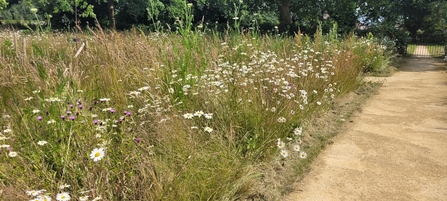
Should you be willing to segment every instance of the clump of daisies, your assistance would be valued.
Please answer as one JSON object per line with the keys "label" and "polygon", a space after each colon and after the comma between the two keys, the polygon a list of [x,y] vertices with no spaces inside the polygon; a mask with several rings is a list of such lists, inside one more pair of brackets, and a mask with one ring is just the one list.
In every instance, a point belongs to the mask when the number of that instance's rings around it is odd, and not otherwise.
{"label": "clump of daisies", "polygon": [[[294,152],[298,153],[300,158],[304,159],[307,158],[307,153],[303,151],[302,152],[301,145],[302,143],[301,136],[303,132],[303,131],[302,127],[298,127],[293,130],[294,137],[290,138],[287,138],[287,139],[291,145],[293,152]],[[279,150],[280,156],[284,159],[288,157],[289,155],[289,151],[286,149],[289,148],[285,142],[280,138],[278,138],[277,141],[277,146]]]}
{"label": "clump of daisies", "polygon": [[[199,120],[202,119],[209,120],[213,118],[213,113],[206,113],[201,110],[200,110],[193,113],[187,113],[183,114],[183,118],[189,120],[193,120],[194,118]],[[203,131],[209,133],[213,132],[214,129],[207,125],[206,120],[205,123],[200,123],[205,125],[203,125]],[[191,126],[191,129],[197,129],[198,127],[194,125],[195,126]]]}

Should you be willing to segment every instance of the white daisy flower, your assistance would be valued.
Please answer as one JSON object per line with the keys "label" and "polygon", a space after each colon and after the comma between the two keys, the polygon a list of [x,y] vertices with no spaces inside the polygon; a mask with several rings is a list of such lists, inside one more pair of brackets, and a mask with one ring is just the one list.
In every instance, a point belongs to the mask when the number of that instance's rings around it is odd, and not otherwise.
{"label": "white daisy flower", "polygon": [[83,201],[87,201],[89,197],[90,196],[82,196],[78,198],[80,199],[78,200]]}
{"label": "white daisy flower", "polygon": [[296,135],[301,135],[302,133],[302,127],[298,127],[294,129],[293,133]]}
{"label": "white daisy flower", "polygon": [[285,123],[286,122],[286,118],[282,117],[279,117],[277,121],[280,123]]}
{"label": "white daisy flower", "polygon": [[191,113],[187,113],[182,116],[187,119],[192,119],[194,115]]}
{"label": "white daisy flower", "polygon": [[35,108],[32,112],[35,114],[40,112],[40,110],[36,109]]}
{"label": "white daisy flower", "polygon": [[146,87],[142,87],[138,89],[140,91],[144,91],[149,90],[150,87],[148,86],[144,86]]}
{"label": "white daisy flower", "polygon": [[293,149],[295,149],[293,150],[299,152],[301,149],[300,150],[300,145],[296,144],[298,145],[294,145]]}
{"label": "white daisy flower", "polygon": [[285,143],[283,141],[279,140],[278,141],[277,145],[279,149],[281,149],[285,147]]}
{"label": "white daisy flower", "polygon": [[37,144],[41,146],[42,146],[48,143],[47,141],[38,141]]}
{"label": "white daisy flower", "polygon": [[102,159],[104,156],[105,155],[104,150],[103,148],[96,148],[91,152],[90,157],[90,158],[94,160],[94,162],[96,162]]}
{"label": "white daisy flower", "polygon": [[204,113],[203,111],[196,111],[194,114],[194,116],[200,117],[205,114]]}
{"label": "white daisy flower", "polygon": [[66,189],[64,188],[68,188],[71,186],[67,184],[62,184],[64,185],[60,185],[59,188],[61,190]]}
{"label": "white daisy flower", "polygon": [[15,157],[19,154],[16,152],[10,151],[12,152],[9,152],[8,156],[11,157]]}
{"label": "white daisy flower", "polygon": [[300,158],[304,159],[307,158],[307,153],[305,152],[300,152]]}
{"label": "white daisy flower", "polygon": [[209,127],[205,127],[204,130],[206,132],[210,133],[214,130],[213,129]]}
{"label": "white daisy flower", "polygon": [[64,192],[60,193],[58,193],[56,197],[56,200],[59,201],[67,201],[71,199],[70,195],[68,194],[70,193]]}
{"label": "white daisy flower", "polygon": [[32,196],[37,196],[41,194],[41,193],[45,191],[46,190],[29,190],[31,191],[26,191],[26,194]]}
{"label": "white daisy flower", "polygon": [[204,117],[207,119],[212,119],[213,118],[213,114],[211,113],[206,113],[208,114],[204,114]]}
{"label": "white daisy flower", "polygon": [[46,195],[41,195],[37,197],[39,200],[40,201],[51,201],[52,199],[50,196]]}
{"label": "white daisy flower", "polygon": [[97,201],[103,199],[99,196],[97,197],[96,197],[91,201]]}
{"label": "white daisy flower", "polygon": [[282,157],[283,155],[283,159],[284,158],[288,157],[288,151],[286,150],[281,150],[280,153]]}

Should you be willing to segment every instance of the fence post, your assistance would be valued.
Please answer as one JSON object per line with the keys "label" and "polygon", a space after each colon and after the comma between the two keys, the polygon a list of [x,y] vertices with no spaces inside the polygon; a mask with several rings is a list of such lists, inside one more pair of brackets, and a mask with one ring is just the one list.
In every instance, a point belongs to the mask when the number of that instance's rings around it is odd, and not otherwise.
{"label": "fence post", "polygon": [[444,57],[445,55],[444,60],[446,60],[447,62],[447,43],[444,47]]}

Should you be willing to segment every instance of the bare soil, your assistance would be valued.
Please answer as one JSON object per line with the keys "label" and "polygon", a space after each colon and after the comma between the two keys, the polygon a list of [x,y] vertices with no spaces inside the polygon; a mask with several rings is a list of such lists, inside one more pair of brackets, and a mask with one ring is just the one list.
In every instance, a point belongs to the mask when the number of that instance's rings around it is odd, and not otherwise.
{"label": "bare soil", "polygon": [[294,201],[310,200],[315,201],[346,200],[425,200],[447,200],[447,66],[444,60],[430,58],[414,58],[406,60],[393,76],[387,77],[377,94],[367,101],[360,112],[356,112],[347,120],[342,132],[332,139],[333,144],[324,149],[311,166],[311,170],[299,181],[295,183],[295,191],[288,195],[285,200]]}

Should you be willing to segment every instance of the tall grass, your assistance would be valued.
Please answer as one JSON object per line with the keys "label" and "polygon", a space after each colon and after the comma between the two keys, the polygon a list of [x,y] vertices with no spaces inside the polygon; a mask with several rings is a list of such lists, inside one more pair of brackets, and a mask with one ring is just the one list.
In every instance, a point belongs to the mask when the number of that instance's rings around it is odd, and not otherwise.
{"label": "tall grass", "polygon": [[[342,39],[336,38],[336,34],[307,36],[297,33],[294,38],[282,38],[274,36],[254,36],[250,34],[210,35],[190,31],[182,34],[162,33],[145,34],[137,30],[105,33],[100,30],[80,33],[81,42],[74,42],[69,34],[57,33],[26,35],[11,31],[1,33],[0,71],[1,111],[0,128],[1,152],[0,184],[3,190],[2,199],[13,200],[32,199],[37,190],[46,189],[40,194],[55,197],[66,191],[73,199],[85,196],[107,200],[237,200],[251,195],[250,187],[267,175],[263,167],[274,161],[283,162],[301,157],[306,164],[306,150],[312,147],[312,138],[305,130],[311,114],[329,109],[334,98],[358,88],[366,63],[374,62],[369,54],[385,55],[381,48],[373,48],[380,45],[369,39],[352,36]],[[79,57],[74,57],[81,43],[86,44]]]}

